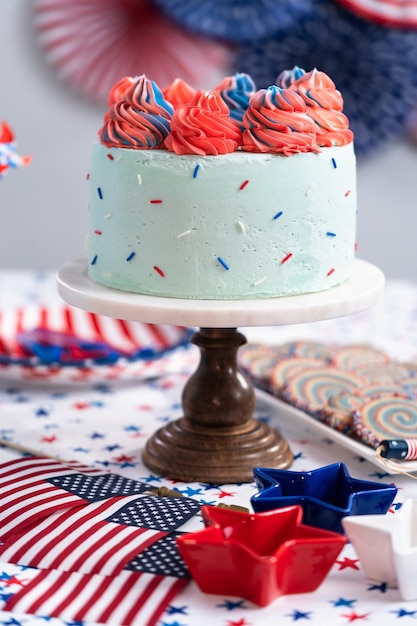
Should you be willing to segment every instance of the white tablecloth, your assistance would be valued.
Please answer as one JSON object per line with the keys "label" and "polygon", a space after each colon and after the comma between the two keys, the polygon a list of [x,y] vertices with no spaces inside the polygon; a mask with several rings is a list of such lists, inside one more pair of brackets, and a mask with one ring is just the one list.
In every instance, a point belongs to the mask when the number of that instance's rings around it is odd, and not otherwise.
{"label": "white tablecloth", "polygon": [[[48,455],[77,460],[83,463],[147,482],[151,485],[174,486],[171,481],[151,474],[141,461],[141,451],[148,436],[162,424],[181,415],[181,391],[186,380],[198,361],[197,347],[192,346],[187,349],[180,349],[166,363],[166,368],[156,379],[125,375],[111,379],[102,378],[99,368],[94,378],[76,381],[38,377],[22,378],[22,369],[18,367],[0,367],[0,436]],[[403,602],[397,591],[368,581],[352,546],[347,544],[320,588],[315,593],[282,596],[264,609],[239,598],[205,595],[193,581],[174,600],[159,622],[161,626],[272,626],[296,623],[323,626],[341,626],[352,622],[375,626],[413,623],[417,618],[417,601]],[[417,286],[407,282],[388,282],[383,300],[370,310],[344,318],[294,326],[240,329],[250,341],[278,344],[288,340],[309,339],[342,343],[370,343],[385,350],[395,359],[410,360],[417,356]],[[301,424],[286,419],[273,403],[260,399],[256,414],[280,429],[289,441],[295,457],[291,470],[304,471],[337,462],[345,463],[353,477],[396,484],[398,492],[390,513],[394,515],[406,498],[417,498],[417,482],[406,476],[387,474],[383,468],[362,458],[355,452],[312,430],[307,432]],[[20,271],[1,271],[0,276],[0,311],[21,306],[56,303],[58,299],[54,275]],[[203,503],[239,504],[250,508],[250,498],[256,491],[255,484],[208,485],[175,483],[175,488]],[[0,563],[0,607],[7,596],[18,591],[28,573],[20,566]],[[0,625],[45,623],[45,617],[0,612]],[[20,453],[0,447],[0,463],[18,457]],[[58,618],[49,618],[50,624],[63,624]]]}

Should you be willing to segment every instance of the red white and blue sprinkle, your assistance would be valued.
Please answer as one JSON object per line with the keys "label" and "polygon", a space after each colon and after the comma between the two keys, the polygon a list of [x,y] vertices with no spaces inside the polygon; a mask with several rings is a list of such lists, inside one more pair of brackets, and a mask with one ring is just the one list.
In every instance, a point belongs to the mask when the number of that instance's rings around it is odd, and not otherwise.
{"label": "red white and blue sprinkle", "polygon": [[100,199],[103,199],[103,196],[101,187],[98,187],[97,190],[98,195]]}
{"label": "red white and blue sprinkle", "polygon": [[137,174],[137,178],[139,186],[140,185],[142,185],[142,176],[139,174]]}
{"label": "red white and blue sprinkle", "polygon": [[327,230],[326,235],[330,237],[335,237],[336,235],[336,233],[329,231],[328,232]]}
{"label": "red white and blue sprinkle", "polygon": [[217,257],[218,262],[222,265],[225,270],[229,270],[230,269],[228,264],[220,257]]}
{"label": "red white and blue sprinkle", "polygon": [[200,164],[196,164],[195,168],[193,172],[193,178],[196,178],[198,174],[200,168]]}
{"label": "red white and blue sprinkle", "polygon": [[151,199],[150,202],[152,204],[159,204],[163,202],[162,199]]}
{"label": "red white and blue sprinkle", "polygon": [[333,156],[331,160],[332,162],[333,166],[336,170],[337,166],[337,163],[335,158]]}
{"label": "red white and blue sprinkle", "polygon": [[165,277],[165,273],[157,266],[154,266],[153,268],[161,277]]}
{"label": "red white and blue sprinkle", "polygon": [[189,235],[191,232],[191,230],[187,230],[177,235],[177,237],[178,239]]}
{"label": "red white and blue sprinkle", "polygon": [[127,262],[131,261],[134,257],[136,253],[135,252],[131,252],[127,258],[126,257],[126,262]]}
{"label": "red white and blue sprinkle", "polygon": [[289,253],[281,260],[281,264],[283,264],[287,262],[293,255],[293,253]]}
{"label": "red white and blue sprinkle", "polygon": [[97,260],[97,255],[95,255],[92,260],[91,263],[91,265],[95,265],[95,264]]}
{"label": "red white and blue sprinkle", "polygon": [[329,270],[327,274],[327,276],[329,276],[333,274],[335,270],[334,268],[333,268]]}
{"label": "red white and blue sprinkle", "polygon": [[283,215],[283,211],[280,211],[274,215],[273,220],[275,220],[282,216]]}
{"label": "red white and blue sprinkle", "polygon": [[248,185],[249,181],[250,180],[246,180],[240,185],[239,189],[242,190]]}

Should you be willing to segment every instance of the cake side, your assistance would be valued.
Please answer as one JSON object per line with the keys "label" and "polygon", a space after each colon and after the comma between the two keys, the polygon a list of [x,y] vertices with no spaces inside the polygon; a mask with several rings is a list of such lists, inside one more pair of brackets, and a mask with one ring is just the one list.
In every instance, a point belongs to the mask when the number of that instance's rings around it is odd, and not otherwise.
{"label": "cake side", "polygon": [[89,180],[89,230],[88,241],[89,275],[93,280],[110,287],[148,295],[202,299],[248,299],[300,294],[328,289],[350,278],[354,256],[356,221],[356,166],[352,143],[294,155],[266,154],[239,151],[217,156],[179,155],[163,150],[141,150],[110,148],[97,141],[93,149]]}

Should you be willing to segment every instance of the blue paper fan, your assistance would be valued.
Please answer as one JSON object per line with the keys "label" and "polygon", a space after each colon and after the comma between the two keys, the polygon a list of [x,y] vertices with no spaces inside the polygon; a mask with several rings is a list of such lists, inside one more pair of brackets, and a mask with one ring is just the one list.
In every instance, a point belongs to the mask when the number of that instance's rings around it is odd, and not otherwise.
{"label": "blue paper fan", "polygon": [[166,15],[194,33],[217,38],[232,42],[246,42],[269,36],[279,28],[285,29],[297,22],[300,17],[312,13],[318,0],[173,0],[154,0],[154,4],[163,10]]}
{"label": "blue paper fan", "polygon": [[259,88],[273,84],[281,71],[298,65],[308,71],[314,67],[327,73],[342,93],[344,100],[344,111],[350,120],[350,125],[355,135],[355,147],[358,157],[371,152],[387,141],[401,134],[417,100],[417,31],[389,28],[362,19],[330,0],[322,0],[316,7],[314,14],[300,20],[289,29],[279,31],[271,38],[249,45],[240,46],[235,61],[236,70],[250,74]]}

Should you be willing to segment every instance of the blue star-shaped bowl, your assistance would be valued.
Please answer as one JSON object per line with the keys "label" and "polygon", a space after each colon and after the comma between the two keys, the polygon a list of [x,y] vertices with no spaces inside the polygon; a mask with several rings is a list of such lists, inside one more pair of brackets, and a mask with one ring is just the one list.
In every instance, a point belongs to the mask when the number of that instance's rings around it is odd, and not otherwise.
{"label": "blue star-shaped bowl", "polygon": [[254,468],[254,475],[255,481],[260,491],[251,498],[251,503],[255,512],[261,512],[300,504],[303,510],[303,524],[337,532],[344,533],[341,521],[344,517],[352,515],[377,514],[386,514],[396,495],[397,489],[394,485],[390,485],[352,478],[349,473],[347,467],[342,463],[336,463],[312,471],[302,472],[263,468]]}

